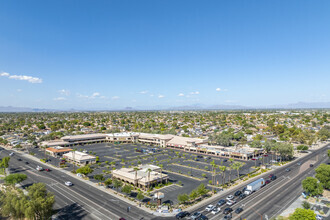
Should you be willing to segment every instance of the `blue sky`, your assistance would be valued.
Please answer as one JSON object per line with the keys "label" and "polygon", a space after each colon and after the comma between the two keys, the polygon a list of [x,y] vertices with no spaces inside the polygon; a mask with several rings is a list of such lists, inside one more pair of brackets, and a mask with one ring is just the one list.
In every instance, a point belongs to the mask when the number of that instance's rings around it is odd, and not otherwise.
{"label": "blue sky", "polygon": [[54,1],[36,0],[0,1],[0,106],[15,106],[66,109],[71,108],[90,109],[99,108],[108,109],[130,107],[178,106],[195,104],[214,105],[227,104],[234,105],[259,106],[300,102],[330,102],[330,1],[281,0],[273,1],[220,1],[170,0],[130,1],[126,0],[84,1],[60,0]]}

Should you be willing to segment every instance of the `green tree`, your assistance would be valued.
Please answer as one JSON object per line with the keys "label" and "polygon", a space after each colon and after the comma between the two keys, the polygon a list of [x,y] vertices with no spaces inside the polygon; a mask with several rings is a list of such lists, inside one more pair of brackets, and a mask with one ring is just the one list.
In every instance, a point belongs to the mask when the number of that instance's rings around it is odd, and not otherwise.
{"label": "green tree", "polygon": [[28,199],[26,195],[24,195],[23,191],[19,189],[8,188],[4,191],[0,191],[1,212],[2,217],[3,216],[9,216],[13,218],[14,219],[24,219],[25,217],[25,212],[27,207],[28,201]]}
{"label": "green tree", "polygon": [[6,176],[6,172],[5,169],[9,167],[9,165],[10,157],[4,157],[1,159],[0,165],[1,169],[2,167]]}
{"label": "green tree", "polygon": [[107,187],[108,186],[112,184],[112,179],[109,178],[105,180],[104,183]]}
{"label": "green tree", "polygon": [[310,195],[314,196],[322,194],[323,190],[322,186],[318,181],[316,178],[310,177],[308,177],[302,181],[302,186],[305,191],[309,193],[310,193]]}
{"label": "green tree", "polygon": [[82,174],[87,175],[93,172],[93,168],[92,170],[89,165],[87,165],[85,166],[80,168],[76,170],[77,173],[81,173]]}
{"label": "green tree", "polygon": [[197,189],[198,195],[202,196],[206,194],[209,190],[208,191],[203,183],[201,184],[197,187]]}
{"label": "green tree", "polygon": [[55,202],[55,198],[53,194],[49,192],[47,192],[46,185],[43,183],[36,183],[29,187],[28,188],[28,195],[29,201],[28,206],[25,212],[27,218],[34,219],[39,219],[41,220],[46,219],[50,219],[53,213],[53,206]]}
{"label": "green tree", "polygon": [[16,174],[11,174],[5,177],[5,180],[4,178],[5,183],[9,184],[14,185],[23,181],[27,179],[27,175],[18,173],[14,173]]}
{"label": "green tree", "polygon": [[127,195],[131,193],[132,189],[133,188],[129,185],[127,183],[126,185],[122,187],[121,191],[127,194]]}
{"label": "green tree", "polygon": [[113,185],[117,190],[118,193],[118,189],[123,185],[122,181],[118,180],[119,179],[114,179],[113,181]]}
{"label": "green tree", "polygon": [[320,166],[315,169],[316,173],[315,177],[321,182],[323,187],[326,189],[330,189],[330,165],[325,164],[321,164]]}
{"label": "green tree", "polygon": [[304,209],[310,209],[311,206],[310,203],[306,202],[308,201],[303,201],[302,206]]}
{"label": "green tree", "polygon": [[144,197],[141,191],[139,191],[136,198],[141,201],[145,198]]}
{"label": "green tree", "polygon": [[189,197],[190,199],[194,200],[198,197],[198,193],[197,190],[193,190],[190,194]]}
{"label": "green tree", "polygon": [[295,209],[294,213],[288,218],[291,220],[315,220],[316,218],[316,213],[315,215],[314,211],[308,209],[298,208],[296,209]]}
{"label": "green tree", "polygon": [[95,174],[93,178],[96,180],[103,181],[105,180],[105,179],[103,175],[101,174],[96,174],[96,176]]}
{"label": "green tree", "polygon": [[189,199],[188,195],[186,194],[179,194],[177,197],[178,201],[182,204],[187,202]]}

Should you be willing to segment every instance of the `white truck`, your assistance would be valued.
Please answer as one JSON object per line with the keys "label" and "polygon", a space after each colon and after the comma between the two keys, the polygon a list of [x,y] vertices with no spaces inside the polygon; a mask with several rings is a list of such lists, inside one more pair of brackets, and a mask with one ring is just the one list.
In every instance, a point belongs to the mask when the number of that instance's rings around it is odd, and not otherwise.
{"label": "white truck", "polygon": [[247,185],[246,190],[243,192],[247,195],[249,195],[254,192],[258,190],[263,186],[265,185],[265,180],[263,178],[259,178],[261,179],[256,180],[253,182]]}

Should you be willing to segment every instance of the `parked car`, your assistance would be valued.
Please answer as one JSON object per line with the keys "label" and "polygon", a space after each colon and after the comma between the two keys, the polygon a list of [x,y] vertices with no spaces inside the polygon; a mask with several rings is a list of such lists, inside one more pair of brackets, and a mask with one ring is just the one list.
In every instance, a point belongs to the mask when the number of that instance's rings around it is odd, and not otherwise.
{"label": "parked car", "polygon": [[216,207],[213,205],[208,205],[205,209],[206,211],[210,211],[214,208]]}
{"label": "parked car", "polygon": [[246,194],[242,193],[239,197],[240,199],[244,199],[246,196]]}
{"label": "parked car", "polygon": [[276,175],[273,174],[271,174],[270,173],[269,178],[271,178]]}
{"label": "parked car", "polygon": [[30,163],[26,161],[25,164],[29,164]]}
{"label": "parked car", "polygon": [[314,165],[315,164],[310,164],[310,167],[313,167]]}
{"label": "parked car", "polygon": [[242,194],[243,193],[239,190],[235,192],[234,196],[238,196]]}
{"label": "parked car", "polygon": [[232,212],[233,210],[234,209],[227,207],[229,208],[225,208],[223,212],[223,214],[227,215],[228,214]]}
{"label": "parked car", "polygon": [[224,159],[223,162],[227,162],[227,159]]}
{"label": "parked car", "polygon": [[178,213],[176,216],[177,219],[180,219],[190,215],[190,213],[186,211],[185,211]]}
{"label": "parked car", "polygon": [[316,215],[316,220],[323,220],[323,217],[320,215]]}
{"label": "parked car", "polygon": [[212,214],[216,214],[220,212],[221,208],[220,210],[220,207],[214,207],[211,212]]}
{"label": "parked car", "polygon": [[228,195],[226,199],[229,200],[231,200],[235,197],[232,195]]}
{"label": "parked car", "polygon": [[202,215],[200,212],[194,212],[196,213],[192,214],[190,218],[195,220]]}
{"label": "parked car", "polygon": [[270,180],[266,180],[265,183],[265,184],[269,184],[271,181]]}
{"label": "parked car", "polygon": [[230,206],[236,203],[236,201],[234,200],[228,200],[226,204]]}
{"label": "parked car", "polygon": [[299,162],[296,164],[300,166],[300,165],[303,163]]}
{"label": "parked car", "polygon": [[256,160],[256,158],[251,158],[251,160]]}
{"label": "parked car", "polygon": [[66,181],[65,184],[67,186],[72,186],[73,185],[72,182],[68,181]]}
{"label": "parked car", "polygon": [[242,212],[243,210],[243,208],[237,208],[235,211],[236,214],[238,214]]}
{"label": "parked car", "polygon": [[216,204],[219,206],[221,206],[225,204],[227,202],[223,199],[219,200],[220,201]]}

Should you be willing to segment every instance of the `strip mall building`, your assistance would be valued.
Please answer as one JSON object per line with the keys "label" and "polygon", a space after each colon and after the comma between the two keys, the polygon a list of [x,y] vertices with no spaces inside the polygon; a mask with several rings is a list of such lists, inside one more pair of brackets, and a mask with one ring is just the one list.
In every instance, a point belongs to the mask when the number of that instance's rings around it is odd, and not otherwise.
{"label": "strip mall building", "polygon": [[139,143],[156,146],[171,148],[185,151],[208,155],[240,159],[244,160],[248,160],[263,153],[263,149],[260,149],[245,147],[238,148],[234,147],[212,146],[208,145],[208,140],[206,139],[184,137],[173,135],[151,134],[147,133],[127,132],[122,133],[102,134],[91,134],[68,136],[63,137],[59,140],[47,141],[41,143],[42,146],[53,147],[55,146],[70,147],[78,145],[82,145],[96,143],[108,142],[113,143]]}

